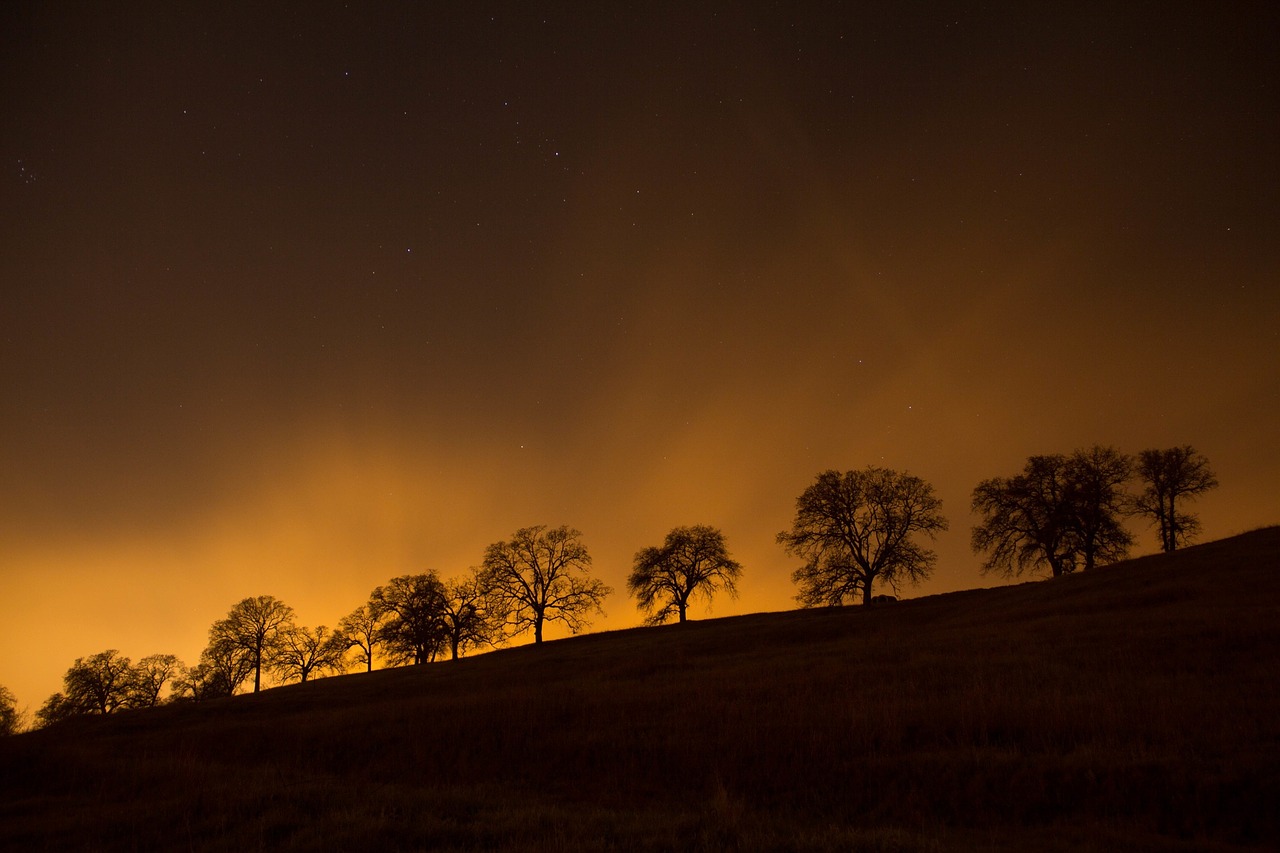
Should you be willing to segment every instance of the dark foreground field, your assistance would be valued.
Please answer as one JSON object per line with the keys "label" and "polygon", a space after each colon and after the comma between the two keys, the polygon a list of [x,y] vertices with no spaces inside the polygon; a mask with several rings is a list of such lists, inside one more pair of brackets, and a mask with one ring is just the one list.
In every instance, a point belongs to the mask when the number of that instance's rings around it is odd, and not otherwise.
{"label": "dark foreground field", "polygon": [[207,704],[119,715],[0,741],[0,849],[11,850],[918,850],[1215,850],[1280,848],[1280,527],[1163,556],[1147,558],[1060,580],[940,596],[883,606],[766,614],[603,634],[496,652],[463,661],[335,678]]}

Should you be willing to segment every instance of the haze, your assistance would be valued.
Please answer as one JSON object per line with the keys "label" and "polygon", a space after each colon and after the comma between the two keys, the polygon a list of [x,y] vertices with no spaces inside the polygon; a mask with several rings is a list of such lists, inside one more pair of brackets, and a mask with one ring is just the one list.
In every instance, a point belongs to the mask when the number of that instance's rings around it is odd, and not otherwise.
{"label": "haze", "polygon": [[[595,631],[640,623],[623,583],[634,553],[679,524],[715,524],[744,568],[740,599],[717,601],[712,615],[792,608],[791,561],[773,541],[820,470],[884,464],[934,483],[950,522],[934,578],[907,596],[990,584],[968,547],[970,490],[983,478],[1015,474],[1027,456],[1107,443],[1128,452],[1190,443],[1208,457],[1222,485],[1196,505],[1210,540],[1279,520],[1280,340],[1276,9],[1266,4],[1075,5],[1063,11],[883,3],[800,11],[773,4],[661,4],[540,14],[517,4],[321,4],[269,10],[254,4],[131,4],[127,10],[17,2],[4,5],[0,365],[0,681],[36,709],[75,658],[113,647],[134,658],[169,651],[194,664],[211,623],[246,595],[278,596],[307,624],[334,624],[391,576],[433,569],[448,577],[479,563],[484,547],[526,524],[569,524],[582,530],[598,575],[616,588]],[[1139,553],[1155,550],[1155,533],[1141,529]]]}

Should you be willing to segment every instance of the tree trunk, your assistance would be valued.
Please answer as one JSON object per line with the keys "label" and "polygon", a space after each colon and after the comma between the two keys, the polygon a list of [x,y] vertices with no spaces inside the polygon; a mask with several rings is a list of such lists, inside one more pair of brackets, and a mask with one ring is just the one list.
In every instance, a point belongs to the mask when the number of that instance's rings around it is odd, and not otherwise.
{"label": "tree trunk", "polygon": [[540,644],[543,640],[543,622],[541,614],[535,614],[534,625],[535,644]]}
{"label": "tree trunk", "polygon": [[684,623],[686,620],[687,603],[683,600],[677,601],[678,613],[678,619],[679,623]]}

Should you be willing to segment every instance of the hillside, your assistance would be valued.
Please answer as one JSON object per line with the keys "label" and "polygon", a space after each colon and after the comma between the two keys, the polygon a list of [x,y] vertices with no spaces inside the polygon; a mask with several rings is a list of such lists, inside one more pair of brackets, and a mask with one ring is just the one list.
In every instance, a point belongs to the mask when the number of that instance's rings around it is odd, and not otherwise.
{"label": "hillside", "polygon": [[332,678],[231,699],[93,719],[0,741],[0,849],[387,850],[659,850],[663,849],[904,850],[1219,850],[1280,848],[1280,685],[1280,526],[1066,578],[922,598],[891,605],[773,613],[606,633],[493,652],[462,661]]}

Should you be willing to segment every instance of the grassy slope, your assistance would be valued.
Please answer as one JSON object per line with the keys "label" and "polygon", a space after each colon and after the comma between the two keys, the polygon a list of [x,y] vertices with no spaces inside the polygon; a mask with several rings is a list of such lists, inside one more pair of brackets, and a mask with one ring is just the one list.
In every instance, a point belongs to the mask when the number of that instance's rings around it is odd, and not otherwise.
{"label": "grassy slope", "polygon": [[1280,847],[1280,689],[1275,678],[1280,643],[1280,528],[1270,528],[1165,556],[1149,557],[1061,580],[935,596],[883,607],[784,612],[601,634],[495,652],[459,662],[347,676],[217,702],[93,719],[0,742],[0,848],[7,849],[903,849],[1220,849]]}

